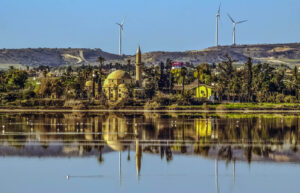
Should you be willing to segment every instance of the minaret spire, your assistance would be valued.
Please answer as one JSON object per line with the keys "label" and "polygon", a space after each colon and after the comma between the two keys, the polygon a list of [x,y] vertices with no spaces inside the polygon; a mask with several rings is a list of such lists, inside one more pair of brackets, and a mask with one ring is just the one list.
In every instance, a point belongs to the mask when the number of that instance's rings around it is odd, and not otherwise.
{"label": "minaret spire", "polygon": [[142,54],[141,53],[140,47],[139,45],[136,53],[136,80],[138,84],[139,87],[143,86],[142,85],[142,62],[141,58]]}

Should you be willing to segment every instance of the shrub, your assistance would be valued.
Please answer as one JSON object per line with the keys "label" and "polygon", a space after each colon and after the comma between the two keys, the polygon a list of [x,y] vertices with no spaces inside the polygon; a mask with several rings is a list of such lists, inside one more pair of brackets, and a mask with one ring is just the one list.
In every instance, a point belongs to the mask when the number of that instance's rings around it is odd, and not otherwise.
{"label": "shrub", "polygon": [[191,105],[201,105],[206,101],[208,100],[204,98],[191,98],[190,101]]}
{"label": "shrub", "polygon": [[217,106],[216,109],[217,110],[226,110],[226,104],[221,104]]}
{"label": "shrub", "polygon": [[71,107],[73,109],[79,109],[77,110],[81,109],[85,109],[87,108],[87,104],[82,101],[78,100],[67,100],[66,102],[65,100],[64,107]]}
{"label": "shrub", "polygon": [[284,102],[285,97],[284,94],[277,94],[276,97],[275,101],[277,102],[275,103],[280,103]]}
{"label": "shrub", "polygon": [[173,105],[169,106],[170,111],[171,110],[175,110],[180,109],[178,104],[171,104]]}
{"label": "shrub", "polygon": [[27,99],[34,98],[36,95],[37,94],[33,91],[31,90],[27,90],[23,92],[23,99]]}
{"label": "shrub", "polygon": [[170,96],[172,95],[166,94],[160,92],[154,97],[153,101],[157,102],[157,103],[161,105],[159,106],[167,106],[173,103],[174,101],[174,97]]}
{"label": "shrub", "polygon": [[8,101],[6,102],[11,102],[15,101],[18,97],[19,96],[15,93],[8,93],[4,96],[4,100]]}
{"label": "shrub", "polygon": [[20,103],[21,106],[25,107],[34,106],[34,101],[32,100],[25,99],[27,100],[22,100]]}
{"label": "shrub", "polygon": [[274,95],[267,95],[263,97],[267,99],[264,99],[263,102],[269,102],[273,103],[276,102],[276,96]]}
{"label": "shrub", "polygon": [[149,101],[144,105],[144,109],[149,110],[159,109],[161,107],[160,104],[155,101]]}
{"label": "shrub", "polygon": [[179,95],[179,96],[177,100],[177,104],[182,105],[191,105],[191,96],[187,94],[182,94],[184,95]]}
{"label": "shrub", "polygon": [[284,102],[288,103],[292,103],[296,102],[296,97],[294,96],[288,95],[290,96],[285,96],[284,98]]}

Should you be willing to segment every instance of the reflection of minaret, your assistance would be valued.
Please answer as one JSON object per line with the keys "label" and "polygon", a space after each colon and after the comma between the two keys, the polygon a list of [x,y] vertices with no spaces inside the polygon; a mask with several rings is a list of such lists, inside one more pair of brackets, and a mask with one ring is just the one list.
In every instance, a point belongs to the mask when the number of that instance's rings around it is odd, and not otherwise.
{"label": "reflection of minaret", "polygon": [[142,150],[142,149],[139,143],[139,139],[137,139],[136,142],[136,170],[138,179],[139,179],[141,167]]}
{"label": "reflection of minaret", "polygon": [[137,82],[139,87],[143,86],[142,85],[142,68],[141,53],[140,46],[139,46],[136,53],[136,82]]}
{"label": "reflection of minaret", "polygon": [[235,185],[235,176],[236,172],[235,167],[235,158],[233,161],[233,185]]}

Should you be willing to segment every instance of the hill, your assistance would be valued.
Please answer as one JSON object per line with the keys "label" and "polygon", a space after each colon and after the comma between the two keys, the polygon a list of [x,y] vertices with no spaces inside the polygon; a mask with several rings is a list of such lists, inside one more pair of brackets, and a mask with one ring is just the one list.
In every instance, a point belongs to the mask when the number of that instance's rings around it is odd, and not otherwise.
{"label": "hill", "polygon": [[[276,44],[246,45],[228,46],[212,47],[197,51],[171,52],[160,51],[144,53],[143,58],[144,63],[148,65],[157,64],[160,62],[165,62],[169,58],[175,61],[189,62],[195,65],[206,62],[207,63],[218,63],[225,60],[225,55],[228,54],[239,63],[245,62],[249,56],[253,58],[255,62],[268,62],[274,64],[285,64],[291,66],[300,66],[300,43],[293,43],[289,44]],[[37,49],[28,48],[26,49],[0,49],[0,64],[1,68],[6,68],[11,65],[16,66],[32,66],[47,65],[51,66],[72,65],[90,64],[93,65],[97,64],[97,57],[101,56],[105,58],[106,62],[117,62],[125,64],[129,58],[134,64],[135,60],[135,56],[125,56],[121,57],[117,55],[102,51],[101,49],[71,48],[35,48]]]}
{"label": "hill", "polygon": [[72,48],[28,48],[24,49],[0,49],[0,64],[3,69],[9,66],[33,66],[46,65],[50,66],[73,65],[80,65],[84,63],[89,63],[93,64],[97,62],[97,58],[100,56],[104,57],[107,60],[118,60],[123,58],[120,56],[102,51],[101,49]]}
{"label": "hill", "polygon": [[218,63],[225,60],[225,55],[227,54],[239,63],[245,62],[249,56],[253,58],[255,62],[266,62],[274,64],[285,64],[291,66],[300,66],[300,43],[294,43],[292,44],[275,44],[253,45],[247,45],[227,46],[213,47],[202,50],[196,51],[174,52],[165,52],[161,51],[155,52],[151,52],[143,54],[143,61],[147,64],[156,64],[169,58],[176,61],[189,62],[195,65],[201,63]]}

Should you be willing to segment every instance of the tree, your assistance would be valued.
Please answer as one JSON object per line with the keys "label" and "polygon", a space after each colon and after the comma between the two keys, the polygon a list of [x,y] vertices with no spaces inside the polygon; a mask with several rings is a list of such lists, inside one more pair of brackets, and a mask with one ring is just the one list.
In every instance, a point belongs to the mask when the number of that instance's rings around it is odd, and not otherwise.
{"label": "tree", "polygon": [[182,78],[182,94],[184,94],[185,79],[186,79],[187,72],[187,68],[186,67],[182,67],[180,73],[180,74]]}
{"label": "tree", "polygon": [[7,83],[8,86],[11,90],[22,89],[24,88],[26,80],[28,79],[28,73],[25,71],[12,68],[10,69],[9,69],[6,75]]}
{"label": "tree", "polygon": [[167,85],[169,92],[170,93],[171,93],[173,88],[174,82],[174,78],[172,72],[171,74],[172,66],[172,60],[168,58],[166,61],[166,68],[165,66],[166,72],[166,77],[168,77]]}
{"label": "tree", "polygon": [[252,58],[251,60],[250,56],[245,64],[245,74],[244,76],[245,80],[245,84],[247,100],[249,103],[249,101],[253,101],[252,84],[252,75],[253,77],[252,68]]}
{"label": "tree", "polygon": [[258,102],[262,102],[267,101],[267,100],[274,90],[274,85],[271,80],[273,79],[274,73],[275,68],[271,67],[269,64],[265,63],[263,64],[258,64],[254,66],[252,72],[253,72],[253,76],[252,83],[253,91],[255,91],[256,99]]}
{"label": "tree", "polygon": [[230,94],[231,87],[230,89],[230,81],[232,81],[232,78],[234,73],[233,62],[234,62],[229,55],[226,55],[227,61],[225,61],[221,63],[219,63],[218,67],[218,71],[220,72],[217,79],[218,80],[217,85],[218,83],[219,99],[223,98],[224,93],[227,97],[227,100],[229,100],[231,92]]}
{"label": "tree", "polygon": [[293,94],[296,98],[298,101],[299,97],[299,82],[298,73],[298,69],[296,65],[293,70],[292,81],[292,86],[293,84],[292,91],[293,89]]}
{"label": "tree", "polygon": [[195,68],[194,75],[194,76],[198,81],[198,86],[199,88],[199,84],[206,84],[210,83],[211,79],[211,71],[209,65],[207,63],[203,63],[199,65]]}
{"label": "tree", "polygon": [[163,62],[160,62],[160,66],[159,71],[160,69],[160,74],[158,75],[160,75],[158,83],[158,87],[160,91],[162,91],[165,85],[164,85],[166,81],[165,78],[165,76],[164,71],[165,67]]}
{"label": "tree", "polygon": [[38,94],[42,96],[43,97],[50,97],[51,95],[52,94],[56,94],[57,98],[59,98],[63,95],[64,89],[62,82],[59,78],[43,78],[41,82],[38,90]]}

